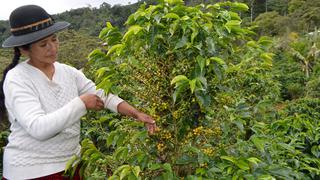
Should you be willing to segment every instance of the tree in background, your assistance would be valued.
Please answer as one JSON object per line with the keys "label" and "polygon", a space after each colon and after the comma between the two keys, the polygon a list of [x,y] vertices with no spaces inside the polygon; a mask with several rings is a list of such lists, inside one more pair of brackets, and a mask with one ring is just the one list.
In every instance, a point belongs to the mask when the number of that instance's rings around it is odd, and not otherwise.
{"label": "tree in background", "polygon": [[290,31],[291,23],[290,18],[286,16],[282,16],[276,11],[270,11],[272,12],[268,12],[260,14],[255,20],[253,24],[258,26],[258,33],[261,35],[269,35],[273,36],[282,35]]}
{"label": "tree in background", "polygon": [[293,13],[294,12],[300,8],[305,4],[306,0],[291,0],[288,5],[288,11],[289,13]]}
{"label": "tree in background", "polygon": [[266,6],[265,4],[266,10],[265,12],[275,11],[279,13],[280,15],[285,16],[288,14],[288,4],[290,0],[266,0]]}
{"label": "tree in background", "polygon": [[309,32],[314,31],[314,29],[320,26],[320,1],[318,0],[306,0],[303,2],[295,0],[294,0],[289,4],[290,10],[291,13],[289,15],[292,19],[296,23],[300,26],[298,30],[301,32]]}

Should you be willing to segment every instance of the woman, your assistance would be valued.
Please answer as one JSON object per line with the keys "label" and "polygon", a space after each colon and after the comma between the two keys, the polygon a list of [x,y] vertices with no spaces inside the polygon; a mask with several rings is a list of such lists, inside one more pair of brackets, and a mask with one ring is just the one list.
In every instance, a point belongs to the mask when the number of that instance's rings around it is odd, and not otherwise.
{"label": "woman", "polygon": [[[68,160],[74,155],[79,155],[80,149],[79,141],[80,133],[80,117],[86,114],[88,109],[99,110],[106,108],[124,115],[130,116],[138,120],[145,123],[149,133],[154,133],[156,125],[153,119],[149,116],[137,110],[117,96],[111,94],[105,95],[102,90],[96,90],[95,84],[89,80],[79,71],[69,66],[56,62],[58,53],[59,41],[55,33],[68,27],[70,23],[64,22],[55,22],[52,18],[45,10],[38,6],[32,5],[28,5],[17,8],[10,15],[11,36],[3,42],[3,47],[14,47],[14,57],[12,63],[6,68],[1,83],[0,98],[1,116],[7,111],[11,126],[10,128],[11,132],[8,138],[8,144],[5,149],[3,160],[3,172],[4,178],[11,179],[58,178],[63,179],[62,173]],[[18,63],[21,54],[30,58],[26,61]]]}

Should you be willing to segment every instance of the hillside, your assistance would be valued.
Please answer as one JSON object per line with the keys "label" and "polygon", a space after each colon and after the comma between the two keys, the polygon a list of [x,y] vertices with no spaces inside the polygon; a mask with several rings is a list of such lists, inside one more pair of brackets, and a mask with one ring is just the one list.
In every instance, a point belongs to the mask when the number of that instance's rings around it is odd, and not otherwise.
{"label": "hillside", "polygon": [[[320,1],[314,0],[309,0],[305,1],[299,0],[259,0],[255,1],[247,0],[241,0],[238,2],[244,2],[249,6],[250,10],[241,14],[244,24],[249,24],[254,21],[258,21],[255,23],[260,26],[259,31],[263,34],[267,34],[274,35],[281,34],[289,29],[299,32],[308,32],[313,30],[320,25],[320,9],[319,11]],[[143,0],[136,3],[124,6],[118,5],[111,6],[110,4],[106,3],[101,4],[99,8],[86,7],[75,9],[58,14],[52,16],[57,20],[63,20],[71,23],[71,29],[94,36],[98,35],[101,29],[105,26],[106,22],[110,22],[115,26],[119,27],[122,31],[125,27],[124,24],[129,15],[136,11],[140,5],[144,3],[151,4],[156,4],[158,0]],[[9,35],[8,21],[0,21],[0,42]],[[186,0],[185,4],[189,6],[194,6],[201,3],[210,4],[223,1],[224,0]],[[259,23],[265,20],[265,23]]]}

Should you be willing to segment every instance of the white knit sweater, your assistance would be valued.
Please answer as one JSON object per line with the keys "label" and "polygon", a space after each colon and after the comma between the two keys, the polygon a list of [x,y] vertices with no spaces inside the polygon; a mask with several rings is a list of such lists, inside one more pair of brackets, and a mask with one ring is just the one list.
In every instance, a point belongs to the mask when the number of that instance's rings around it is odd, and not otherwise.
{"label": "white knit sweater", "polygon": [[117,107],[123,100],[117,96],[110,94],[106,96],[102,90],[97,91],[94,83],[86,78],[83,73],[72,67],[56,62],[54,63],[55,71],[53,78],[50,81],[43,72],[25,62],[20,63],[14,68],[8,72],[4,84],[5,102],[8,112],[11,125],[10,129],[11,133],[8,138],[9,142],[4,151],[3,164],[3,173],[4,177],[11,180],[36,178],[59,172],[64,170],[66,163],[73,155],[79,155],[80,151],[79,139],[80,135],[80,117],[86,114],[86,110],[85,105],[79,96],[85,93],[94,93],[101,97],[105,103],[105,107],[117,113]]}

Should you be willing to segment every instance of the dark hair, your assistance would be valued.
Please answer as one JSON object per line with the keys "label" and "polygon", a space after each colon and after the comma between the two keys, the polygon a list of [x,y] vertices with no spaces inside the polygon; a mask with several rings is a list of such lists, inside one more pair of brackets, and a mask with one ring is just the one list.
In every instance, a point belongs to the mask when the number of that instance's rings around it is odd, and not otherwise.
{"label": "dark hair", "polygon": [[[14,56],[12,60],[11,64],[8,65],[3,72],[3,76],[1,81],[0,84],[0,115],[1,121],[5,119],[6,118],[6,114],[5,99],[3,87],[6,76],[9,70],[13,69],[19,62],[21,55],[21,51],[20,53],[19,47],[14,47]],[[24,45],[20,47],[24,49],[25,50],[29,50],[30,48],[30,44],[26,44],[28,45]]]}

